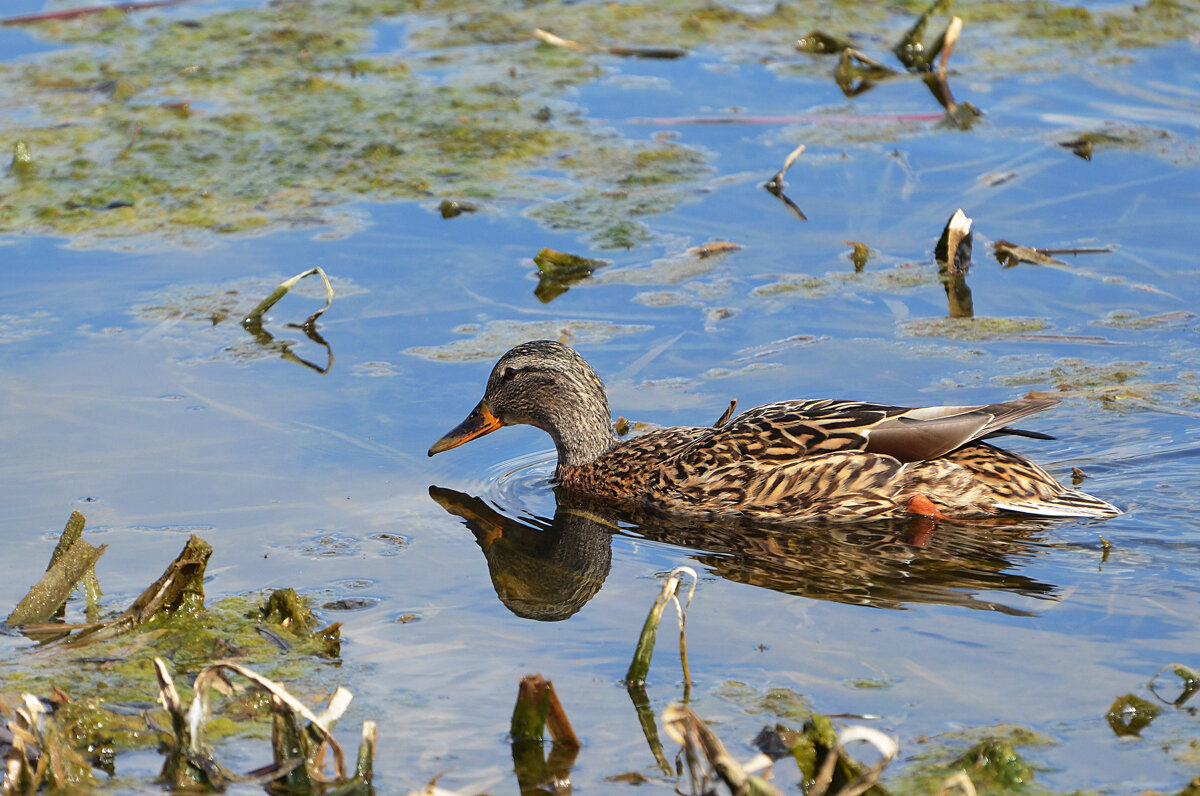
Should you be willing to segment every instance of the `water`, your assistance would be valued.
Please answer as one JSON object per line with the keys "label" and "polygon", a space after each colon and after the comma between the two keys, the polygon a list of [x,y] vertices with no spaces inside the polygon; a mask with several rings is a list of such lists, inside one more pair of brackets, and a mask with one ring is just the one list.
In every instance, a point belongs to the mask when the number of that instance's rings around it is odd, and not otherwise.
{"label": "water", "polygon": [[[927,737],[965,727],[1015,723],[1048,735],[1054,745],[1022,749],[1048,789],[1179,790],[1194,773],[1194,720],[1169,708],[1138,738],[1117,738],[1103,718],[1115,696],[1137,692],[1165,663],[1195,665],[1200,530],[1193,495],[1200,482],[1199,234],[1193,221],[1200,103],[1189,82],[1197,44],[1184,40],[1075,72],[956,77],[954,91],[987,111],[970,134],[883,117],[936,111],[922,83],[901,80],[848,102],[827,77],[702,51],[673,63],[601,57],[604,74],[569,98],[620,135],[646,139],[663,130],[708,153],[714,171],[677,210],[645,219],[661,240],[627,251],[589,252],[577,234],[542,228],[517,204],[489,203],[484,212],[442,221],[431,203],[358,203],[363,228],[337,237],[305,229],[223,241],[203,250],[152,247],[130,252],[73,249],[62,239],[7,237],[0,313],[3,571],[0,605],[18,601],[72,508],[88,514],[90,540],[111,545],[98,570],[108,601],[127,604],[196,531],[215,547],[206,588],[210,598],[290,585],[322,602],[361,597],[364,608],[322,614],[344,624],[343,665],[328,675],[358,696],[343,724],[348,745],[363,718],[380,722],[377,781],[382,793],[417,787],[443,771],[441,785],[470,792],[516,793],[507,729],[519,677],[537,671],[551,679],[585,745],[570,774],[580,790],[615,790],[607,778],[633,770],[649,775],[653,792],[668,792],[620,681],[662,572],[686,563],[702,575],[688,624],[693,706],[743,760],[758,729],[783,717],[761,702],[770,689],[791,689],[819,712],[877,715],[868,722],[901,740],[901,771]],[[1089,474],[1082,487],[1129,510],[1113,521],[787,531],[628,521],[556,523],[548,438],[532,428],[510,428],[431,460],[424,450],[478,401],[495,355],[527,336],[565,330],[607,381],[614,413],[651,423],[712,423],[734,396],[743,408],[786,397],[857,397],[902,404],[987,402],[1065,386],[1063,405],[1028,424],[1058,439],[1012,443],[1065,479],[1074,465]],[[339,295],[318,325],[335,361],[323,376],[257,345],[235,320],[283,278],[318,263],[334,278]],[[922,333],[948,309],[929,254],[945,220],[960,206],[977,222],[970,285],[977,317],[1039,319],[1035,329],[963,339]],[[536,300],[533,256],[542,246],[605,257],[613,263],[546,305]],[[1070,133],[1104,120],[1165,130],[1161,145],[1099,149],[1089,163],[1058,145]],[[1000,268],[986,246],[999,238],[1042,247],[1115,246],[1111,254],[1060,257],[1067,265]],[[308,290],[273,309],[267,329],[323,369],[329,353],[289,327],[322,305],[318,290]],[[664,628],[647,691],[656,712],[683,695],[672,630]],[[744,116],[862,115],[864,122],[706,124],[641,121],[708,114],[737,107]],[[802,223],[760,186],[799,142],[810,146],[788,175],[788,194],[809,218]],[[728,239],[742,249],[699,263],[678,257],[688,246]],[[875,252],[863,274],[855,275],[844,240],[865,241]],[[435,355],[466,339],[475,353],[444,362]],[[226,752],[250,768],[261,760],[234,742]],[[32,52],[4,38],[6,58]],[[794,767],[780,765],[780,785],[795,782]],[[155,770],[139,753],[126,770]],[[214,326],[214,305],[233,310]]]}

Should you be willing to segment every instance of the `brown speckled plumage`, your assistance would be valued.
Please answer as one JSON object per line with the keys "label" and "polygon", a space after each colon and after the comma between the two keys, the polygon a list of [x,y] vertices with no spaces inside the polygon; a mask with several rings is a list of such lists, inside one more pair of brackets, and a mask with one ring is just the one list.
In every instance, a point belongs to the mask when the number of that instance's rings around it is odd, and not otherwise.
{"label": "brown speckled plumage", "polygon": [[768,404],[741,413],[715,427],[674,427],[655,430],[621,442],[614,433],[603,384],[593,369],[571,349],[553,341],[535,341],[514,347],[496,363],[483,399],[469,418],[430,449],[430,456],[502,426],[524,422],[544,429],[553,437],[560,458],[555,478],[569,491],[681,512],[740,515],[775,521],[882,518],[903,515],[910,499],[922,495],[952,518],[1014,512],[1045,516],[1109,518],[1121,512],[1107,502],[1061,485],[1033,462],[981,440],[1005,434],[1039,435],[1008,429],[1009,424],[1055,405],[1054,400],[1021,400],[981,406],[906,408],[854,401],[796,400]]}

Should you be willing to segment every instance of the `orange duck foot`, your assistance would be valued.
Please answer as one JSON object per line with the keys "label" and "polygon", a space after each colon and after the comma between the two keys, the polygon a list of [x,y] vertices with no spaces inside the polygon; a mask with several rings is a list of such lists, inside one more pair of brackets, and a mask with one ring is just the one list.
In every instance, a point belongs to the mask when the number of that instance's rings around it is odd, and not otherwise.
{"label": "orange duck foot", "polygon": [[930,499],[920,493],[911,497],[905,505],[905,511],[910,514],[937,519],[947,520],[950,519],[939,510]]}

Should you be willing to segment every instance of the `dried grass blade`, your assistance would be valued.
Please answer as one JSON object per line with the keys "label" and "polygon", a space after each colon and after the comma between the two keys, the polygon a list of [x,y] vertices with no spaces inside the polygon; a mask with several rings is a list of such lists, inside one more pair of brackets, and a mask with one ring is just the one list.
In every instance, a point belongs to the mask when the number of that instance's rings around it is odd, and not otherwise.
{"label": "dried grass blade", "polygon": [[300,280],[315,274],[321,276],[326,290],[326,303],[325,307],[312,314],[302,325],[307,328],[311,326],[331,305],[334,293],[328,277],[321,267],[317,266],[309,269],[284,281],[254,308],[241,322],[244,327],[261,326],[262,316],[289,292]]}
{"label": "dried grass blade", "polygon": [[223,677],[225,671],[234,672],[249,680],[308,721],[333,751],[335,773],[338,780],[344,780],[346,776],[344,754],[326,723],[306,706],[288,692],[284,686],[232,661],[221,661],[208,666],[198,674],[194,684],[195,697],[188,713],[188,719],[194,735],[196,727],[209,716],[208,691],[218,679]]}
{"label": "dried grass blade", "polygon": [[589,48],[577,42],[559,37],[545,30],[536,27],[533,32],[535,37],[548,44],[580,52],[587,52]]}
{"label": "dried grass blade", "polygon": [[[733,794],[749,796],[781,796],[778,790],[760,778],[749,775],[737,760],[728,753],[720,739],[692,709],[684,705],[669,705],[663,712],[662,718],[665,730],[675,741],[688,750],[689,768],[695,751],[700,752],[708,763],[710,769],[723,781]],[[701,784],[693,769],[692,774],[694,783]]]}
{"label": "dried grass blade", "polygon": [[955,45],[960,37],[963,26],[963,20],[959,17],[955,16],[951,20],[944,35],[944,42],[939,63],[938,74],[940,81],[944,84],[946,80],[946,75],[948,66],[948,62]]}
{"label": "dried grass blade", "polygon": [[947,796],[953,789],[962,796],[977,796],[977,791],[972,781],[966,772],[961,770],[954,774],[944,780],[937,796]]}

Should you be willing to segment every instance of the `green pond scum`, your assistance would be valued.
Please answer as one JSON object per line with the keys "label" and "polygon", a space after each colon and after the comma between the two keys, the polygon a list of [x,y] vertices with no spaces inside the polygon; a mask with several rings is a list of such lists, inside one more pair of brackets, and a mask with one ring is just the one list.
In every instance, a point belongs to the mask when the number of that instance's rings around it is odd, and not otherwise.
{"label": "green pond scum", "polygon": [[[199,537],[192,537],[179,557],[131,607],[66,635],[51,633],[52,625],[29,626],[27,633],[43,642],[0,664],[0,702],[10,716],[27,694],[48,698],[55,704],[53,718],[42,722],[41,747],[62,743],[60,755],[75,756],[82,750],[91,750],[111,766],[114,753],[160,744],[167,721],[146,718],[159,713],[154,658],[167,658],[178,675],[194,674],[215,661],[237,661],[303,691],[306,697],[326,693],[327,662],[340,656],[339,624],[320,629],[305,601],[290,588],[259,595],[228,597],[206,607],[201,586],[203,564],[212,550]],[[208,737],[216,739],[232,735],[262,736],[270,701],[259,692],[247,691],[224,699],[208,729]],[[63,534],[63,542],[77,541],[85,519],[76,511]],[[174,593],[169,605],[145,596]],[[175,572],[185,577],[179,584],[171,583]],[[139,615],[153,607],[154,615]]]}
{"label": "green pond scum", "polygon": [[[699,0],[654,3],[468,3],[463,0],[329,0],[210,11],[199,8],[104,13],[27,25],[26,30],[61,47],[41,55],[0,65],[0,147],[15,154],[0,182],[0,232],[68,236],[80,245],[118,245],[146,237],[193,245],[221,235],[344,221],[347,203],[357,199],[463,200],[486,209],[488,200],[518,200],[550,228],[579,230],[599,249],[631,248],[657,238],[639,218],[671,210],[690,198],[711,172],[707,154],[659,140],[631,141],[598,124],[564,98],[564,89],[596,78],[607,55],[569,50],[534,40],[533,30],[553,19],[554,33],[592,45],[708,47],[736,60],[799,58],[801,70],[825,70],[819,58],[794,52],[796,39],[832,41],[845,34],[899,40],[926,4],[794,2],[751,12]],[[1200,10],[1192,3],[1152,0],[1139,6],[1099,13],[1042,2],[940,2],[928,29],[940,29],[948,12],[990,32],[972,53],[973,68],[1001,72],[1054,62],[1072,69],[1070,53],[1094,54],[1166,42],[1200,26]],[[396,53],[374,53],[371,26],[386,21],[411,27],[406,48]],[[1155,147],[1156,135],[1100,132],[1081,135],[1088,151],[1095,146]],[[869,134],[888,136],[885,125]]]}

